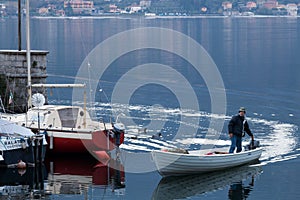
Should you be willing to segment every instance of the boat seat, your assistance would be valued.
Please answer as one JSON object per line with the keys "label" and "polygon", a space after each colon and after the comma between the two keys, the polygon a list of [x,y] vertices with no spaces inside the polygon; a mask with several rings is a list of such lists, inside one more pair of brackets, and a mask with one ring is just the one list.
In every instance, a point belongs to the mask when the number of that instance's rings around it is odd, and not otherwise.
{"label": "boat seat", "polygon": [[189,154],[188,150],[180,148],[174,148],[170,149],[163,149],[163,151],[175,153],[188,154]]}

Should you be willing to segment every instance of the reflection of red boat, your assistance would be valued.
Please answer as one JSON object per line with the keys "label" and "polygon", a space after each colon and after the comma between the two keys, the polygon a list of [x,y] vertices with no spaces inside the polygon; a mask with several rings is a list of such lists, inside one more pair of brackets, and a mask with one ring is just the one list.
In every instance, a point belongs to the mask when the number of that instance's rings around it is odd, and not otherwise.
{"label": "reflection of red boat", "polygon": [[[104,150],[112,150],[115,146],[123,143],[124,139],[124,128],[123,124],[116,123],[116,124],[107,123],[107,124],[98,122],[91,119],[88,112],[82,108],[77,106],[51,105],[44,105],[38,108],[30,108],[26,114],[4,114],[2,117],[15,122],[20,125],[25,126],[34,130],[38,130],[39,129],[47,134],[47,139],[49,146],[49,150],[46,152],[55,153],[80,153]],[[38,117],[40,122],[40,126],[38,126]]]}
{"label": "reflection of red boat", "polygon": [[46,166],[49,172],[48,177],[48,183],[46,187],[46,190],[53,194],[83,194],[86,189],[93,186],[105,186],[105,188],[110,187],[112,192],[117,189],[125,188],[125,175],[124,168],[119,161],[111,159],[104,163],[97,162],[93,157],[84,155],[85,156],[78,156],[70,158],[65,156],[61,157],[49,158],[49,160],[46,160]]}
{"label": "reflection of red boat", "polygon": [[113,189],[117,188],[121,188],[124,187],[125,179],[124,180],[125,175],[124,170],[124,166],[118,161],[114,160],[110,160],[108,163],[104,164],[99,162],[95,167],[94,165],[93,178],[93,184],[96,185],[107,185],[111,184],[111,181],[113,181]]}

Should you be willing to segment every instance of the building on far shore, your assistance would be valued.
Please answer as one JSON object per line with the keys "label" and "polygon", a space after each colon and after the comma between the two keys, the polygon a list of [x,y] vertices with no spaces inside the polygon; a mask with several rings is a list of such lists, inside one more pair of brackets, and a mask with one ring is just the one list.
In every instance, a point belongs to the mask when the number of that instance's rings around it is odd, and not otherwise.
{"label": "building on far shore", "polygon": [[278,4],[277,0],[270,0],[266,1],[264,4],[263,2],[263,7],[270,9],[276,8],[278,5]]}
{"label": "building on far shore", "polygon": [[95,10],[94,6],[94,2],[93,1],[79,0],[65,0],[64,3],[64,9],[67,9],[68,7],[72,8],[73,15],[74,14],[90,14]]}
{"label": "building on far shore", "polygon": [[293,16],[297,16],[298,8],[298,6],[296,4],[292,3],[291,4],[287,4],[286,7],[288,15]]}

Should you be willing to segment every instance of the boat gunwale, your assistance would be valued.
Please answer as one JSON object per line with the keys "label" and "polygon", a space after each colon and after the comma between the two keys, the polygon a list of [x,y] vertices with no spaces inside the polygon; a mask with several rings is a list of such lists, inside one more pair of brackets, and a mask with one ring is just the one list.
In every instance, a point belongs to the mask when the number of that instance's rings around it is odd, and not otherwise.
{"label": "boat gunwale", "polygon": [[[189,157],[194,157],[192,158],[198,157],[196,158],[203,157],[224,157],[235,156],[242,155],[250,153],[254,153],[258,152],[262,153],[263,149],[262,147],[258,147],[258,148],[246,151],[243,151],[238,153],[234,153],[218,154],[200,154],[190,153],[186,154],[182,153],[172,152],[160,150],[154,150],[150,153],[152,153],[152,155],[156,153],[163,154],[168,154],[173,156],[177,156],[182,157],[180,156]],[[191,152],[193,152],[192,150]]]}

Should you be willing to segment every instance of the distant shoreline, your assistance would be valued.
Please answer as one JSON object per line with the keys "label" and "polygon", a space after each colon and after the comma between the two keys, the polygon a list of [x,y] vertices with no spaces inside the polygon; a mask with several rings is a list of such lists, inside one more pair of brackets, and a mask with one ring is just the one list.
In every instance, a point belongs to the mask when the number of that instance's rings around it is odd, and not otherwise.
{"label": "distant shoreline", "polygon": [[[218,18],[222,19],[247,18],[280,18],[295,19],[300,18],[300,15],[295,16],[281,15],[253,15],[249,16],[245,15],[234,15],[230,16],[218,15],[200,15],[180,16],[160,16],[158,15],[154,16],[134,15],[98,15],[94,16],[31,16],[32,19],[65,19],[69,20],[88,19],[142,19],[140,18],[149,19],[187,19],[208,18]],[[11,19],[17,19],[17,16],[8,16],[10,17],[0,18],[0,20]]]}
{"label": "distant shoreline", "polygon": [[203,15],[183,16],[140,16],[134,15],[136,16],[130,15],[132,16],[126,15],[101,15],[97,16],[33,16],[30,18],[41,19],[68,19],[72,20],[81,19],[132,19],[136,18],[155,19],[181,19],[188,18],[186,19],[199,18],[287,18],[291,19],[295,18],[299,18],[300,16],[290,16],[286,15],[286,16],[266,15],[258,15],[248,16],[236,15],[232,16],[212,15]]}

